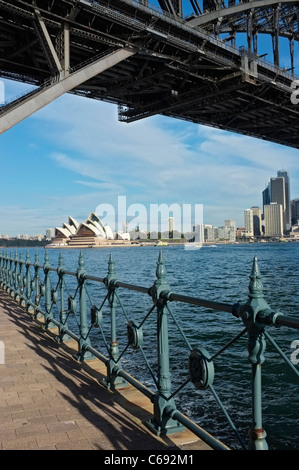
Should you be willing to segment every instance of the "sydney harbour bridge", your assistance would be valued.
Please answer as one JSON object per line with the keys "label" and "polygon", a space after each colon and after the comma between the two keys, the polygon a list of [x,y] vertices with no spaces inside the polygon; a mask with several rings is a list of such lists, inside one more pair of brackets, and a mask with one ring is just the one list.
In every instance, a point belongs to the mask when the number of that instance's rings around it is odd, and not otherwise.
{"label": "sydney harbour bridge", "polygon": [[296,86],[296,61],[298,62],[299,16],[299,1],[251,0],[98,0],[0,0],[0,77],[33,85],[32,92],[0,106],[0,134],[67,92],[93,99],[112,103],[118,106],[119,120],[128,123],[158,114],[243,134],[299,149],[299,105],[291,101],[291,94]]}

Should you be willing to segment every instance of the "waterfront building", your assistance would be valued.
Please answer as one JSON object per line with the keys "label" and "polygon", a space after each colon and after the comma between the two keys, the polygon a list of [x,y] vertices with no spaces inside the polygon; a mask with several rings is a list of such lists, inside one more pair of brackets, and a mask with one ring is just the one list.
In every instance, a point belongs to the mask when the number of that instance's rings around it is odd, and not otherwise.
{"label": "waterfront building", "polygon": [[236,224],[235,220],[231,219],[227,219],[226,221],[225,219],[225,227],[227,228],[228,236],[229,241],[230,241],[234,242],[236,239]]}
{"label": "waterfront building", "polygon": [[277,203],[277,204],[282,206],[283,220],[283,228],[285,234],[287,230],[286,225],[286,200],[285,181],[284,177],[274,177],[270,179],[271,187],[271,203]]}
{"label": "waterfront building", "polygon": [[169,217],[168,220],[168,229],[170,233],[174,231],[175,230],[174,217]]}
{"label": "waterfront building", "polygon": [[283,209],[282,205],[275,202],[269,204],[264,206],[264,215],[265,233],[265,237],[282,237],[284,232],[284,224]]}
{"label": "waterfront building", "polygon": [[236,239],[241,239],[245,238],[245,227],[237,227],[236,230]]}
{"label": "waterfront building", "polygon": [[46,230],[46,238],[47,240],[51,240],[51,239],[55,238],[55,230],[54,228],[50,228]]}
{"label": "waterfront building", "polygon": [[261,210],[258,206],[253,206],[249,209],[251,209],[253,216],[253,228],[254,236],[259,237],[261,236],[262,219]]}
{"label": "waterfront building", "polygon": [[[262,192],[263,200],[263,207],[264,207],[272,203],[276,203],[282,206],[283,218],[283,230],[284,234],[288,234],[291,229],[291,215],[290,192],[290,181],[288,172],[285,170],[277,170],[277,177],[271,177],[268,185],[266,189]],[[265,220],[265,212],[263,209],[263,217]]]}
{"label": "waterfront building", "polygon": [[226,227],[230,227],[236,229],[236,224],[235,220],[231,219],[226,219],[225,221],[225,225]]}
{"label": "waterfront building", "polygon": [[55,227],[55,239],[59,239],[59,243],[63,243],[65,239],[66,240],[69,239],[71,236],[75,234],[79,226],[78,222],[73,218],[72,217],[68,217],[68,221],[67,223],[63,223],[63,227]]}
{"label": "waterfront building", "polygon": [[70,216],[67,223],[64,223],[62,227],[55,227],[55,237],[50,246],[48,247],[63,246],[78,248],[76,247],[96,247],[102,245],[113,244],[114,240],[125,243],[130,240],[129,233],[118,232],[115,236],[110,226],[104,225],[100,218],[94,213],[92,211],[84,222],[80,223]]}
{"label": "waterfront building", "polygon": [[298,240],[299,242],[299,222],[298,220],[298,224],[293,225],[290,233],[290,238],[296,240]]}
{"label": "waterfront building", "polygon": [[288,171],[284,170],[281,170],[277,171],[277,176],[280,177],[284,178],[285,194],[285,210],[284,217],[285,229],[286,233],[290,231],[291,227],[291,216],[290,195],[290,180],[289,176]]}
{"label": "waterfront building", "polygon": [[253,212],[252,209],[246,209],[244,212],[245,233],[245,238],[250,238],[254,236],[253,216]]}
{"label": "waterfront building", "polygon": [[212,225],[205,225],[203,226],[204,232],[204,241],[208,241],[207,242],[211,241],[215,241],[215,235],[214,226]]}
{"label": "waterfront building", "polygon": [[266,205],[270,204],[271,200],[270,193],[270,185],[269,183],[262,193],[263,208]]}
{"label": "waterfront building", "polygon": [[85,222],[81,223],[78,228],[76,232],[76,237],[96,237],[99,239],[114,239],[113,234],[110,228],[109,232],[108,232],[100,218],[91,212]]}
{"label": "waterfront building", "polygon": [[291,211],[291,222],[292,226],[294,225],[298,225],[299,223],[299,199],[297,198],[295,199],[290,201]]}
{"label": "waterfront building", "polygon": [[226,241],[230,242],[234,242],[236,238],[236,234],[235,221],[225,221],[228,223],[232,223],[232,225],[228,225],[217,227],[212,226],[214,225],[203,225],[201,230],[202,232],[202,236],[204,241],[209,242],[214,242],[218,240]]}
{"label": "waterfront building", "polygon": [[219,226],[221,227],[218,227],[218,233],[217,238],[220,240],[225,240],[231,242],[235,241],[235,232],[234,227],[223,226]]}
{"label": "waterfront building", "polygon": [[193,227],[194,235],[194,240],[195,242],[202,243],[204,240],[204,228],[202,224],[197,224]]}

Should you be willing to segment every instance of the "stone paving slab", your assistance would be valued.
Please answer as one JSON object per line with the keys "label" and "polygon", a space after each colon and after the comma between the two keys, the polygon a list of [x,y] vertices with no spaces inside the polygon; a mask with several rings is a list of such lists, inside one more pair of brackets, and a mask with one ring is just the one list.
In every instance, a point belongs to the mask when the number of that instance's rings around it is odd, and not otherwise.
{"label": "stone paving slab", "polygon": [[[0,290],[0,339],[5,345],[5,363],[0,365],[0,450],[158,450],[174,449],[209,450],[208,446],[191,433],[180,433],[171,440],[167,438],[158,438],[149,432],[142,420],[148,412],[141,399],[134,395],[135,391],[129,390],[127,397],[107,390],[89,373],[84,364],[75,361],[65,347],[55,342],[17,303],[12,301],[7,294]],[[129,408],[125,406],[130,400],[135,401]]]}

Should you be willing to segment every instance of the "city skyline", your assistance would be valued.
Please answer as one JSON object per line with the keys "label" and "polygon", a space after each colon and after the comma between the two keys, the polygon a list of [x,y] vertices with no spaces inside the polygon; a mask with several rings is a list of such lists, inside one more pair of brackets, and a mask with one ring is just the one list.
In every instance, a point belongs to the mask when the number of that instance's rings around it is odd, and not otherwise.
{"label": "city skyline", "polygon": [[291,179],[288,170],[279,169],[276,176],[271,176],[266,187],[262,192],[262,208],[255,206],[244,210],[245,237],[259,236],[272,237],[294,236],[294,230],[298,232],[299,216],[299,198],[291,199],[291,190],[290,192]]}
{"label": "city skyline", "polygon": [[[225,219],[235,219],[237,226],[244,226],[243,212],[246,207],[261,206],[261,191],[269,177],[277,169],[286,168],[291,175],[291,200],[299,196],[299,177],[298,150],[212,128],[163,117],[157,116],[132,124],[118,123],[116,106],[71,95],[65,95],[8,131],[1,135],[0,150],[1,165],[0,194],[0,233],[15,236],[22,234],[34,235],[45,232],[48,228],[60,226],[70,215],[80,220],[100,204],[116,205],[118,196],[126,195],[129,204],[144,204],[147,208],[151,204],[202,204],[204,208],[204,224],[221,225]],[[5,81],[6,100],[28,89],[28,85]]]}

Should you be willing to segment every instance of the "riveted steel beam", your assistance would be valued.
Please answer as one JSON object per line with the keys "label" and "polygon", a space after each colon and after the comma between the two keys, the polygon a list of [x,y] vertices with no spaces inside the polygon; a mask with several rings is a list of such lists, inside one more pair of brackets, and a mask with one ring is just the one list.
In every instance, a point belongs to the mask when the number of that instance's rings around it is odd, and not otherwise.
{"label": "riveted steel beam", "polygon": [[241,3],[236,5],[223,8],[210,12],[204,13],[202,16],[194,18],[187,22],[189,26],[195,27],[202,26],[219,18],[224,18],[229,16],[233,16],[246,11],[256,9],[270,7],[281,4],[294,4],[294,0],[284,0],[282,3],[278,0],[254,0],[245,3]]}
{"label": "riveted steel beam", "polygon": [[[62,66],[48,31],[41,14],[39,10],[35,8],[35,15],[37,22],[37,33],[38,33],[45,50],[45,51],[50,62],[54,64],[56,67],[57,71],[62,72]],[[42,34],[39,33],[41,32]]]}
{"label": "riveted steel beam", "polygon": [[57,98],[70,91],[81,84],[126,59],[134,54],[134,50],[124,49],[119,49],[98,59],[74,72],[61,80],[48,83],[47,86],[39,88],[34,93],[30,93],[30,96],[26,96],[17,102],[10,104],[5,114],[5,107],[1,109],[3,113],[0,117],[0,134],[1,134],[48,104]]}

